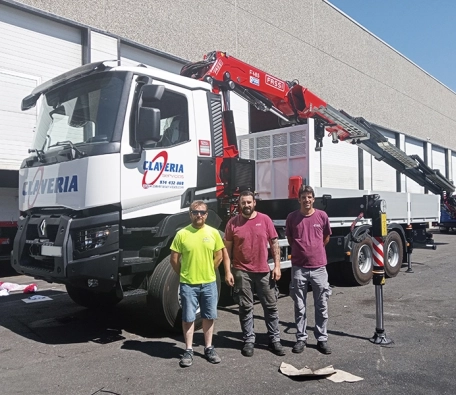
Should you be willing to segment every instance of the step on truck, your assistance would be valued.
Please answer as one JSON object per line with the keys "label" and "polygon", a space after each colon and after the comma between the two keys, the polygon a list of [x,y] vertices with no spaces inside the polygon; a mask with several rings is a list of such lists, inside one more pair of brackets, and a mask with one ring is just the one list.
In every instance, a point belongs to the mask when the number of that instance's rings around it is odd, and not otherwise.
{"label": "step on truck", "polygon": [[[24,159],[19,172],[19,202],[20,216],[10,264],[17,272],[52,282],[65,284],[69,296],[79,305],[91,308],[112,306],[128,295],[144,294],[157,323],[169,329],[180,329],[179,312],[178,277],[171,268],[169,247],[176,232],[189,223],[189,205],[195,199],[206,201],[209,209],[208,224],[222,231],[228,219],[237,213],[237,195],[245,189],[262,191],[266,187],[258,172],[262,166],[275,167],[274,163],[261,163],[260,147],[254,133],[241,140],[236,134],[233,112],[230,108],[230,94],[234,92],[246,100],[261,114],[274,115],[283,129],[264,132],[265,139],[273,139],[282,130],[287,137],[285,147],[300,149],[295,143],[304,141],[308,153],[310,140],[316,139],[316,149],[321,150],[326,133],[334,142],[347,141],[392,164],[401,172],[432,186],[445,183],[438,175],[427,176],[417,168],[417,162],[392,145],[364,119],[351,116],[330,106],[296,81],[286,82],[222,52],[211,52],[201,61],[185,65],[179,75],[150,67],[124,67],[112,62],[91,63],[67,72],[35,88],[21,103],[24,111],[40,103],[39,114],[31,155]],[[373,191],[321,190],[317,189],[318,197],[316,205],[328,212],[334,232],[328,247],[328,258],[352,283],[365,284],[371,279],[372,255],[369,220],[363,211],[368,203],[379,196]],[[427,230],[427,223],[438,220],[439,195],[380,194],[386,200],[389,232],[384,250],[388,257],[387,274],[394,278],[413,244],[433,246]],[[288,197],[275,193],[259,200],[259,209],[273,218],[280,236],[283,269],[289,267],[289,249],[284,233],[285,216],[297,207],[292,188]],[[310,180],[308,156],[299,158],[302,162],[282,175],[282,180],[292,185]],[[253,144],[247,155],[237,144]],[[295,151],[288,151],[289,161],[296,159]]]}

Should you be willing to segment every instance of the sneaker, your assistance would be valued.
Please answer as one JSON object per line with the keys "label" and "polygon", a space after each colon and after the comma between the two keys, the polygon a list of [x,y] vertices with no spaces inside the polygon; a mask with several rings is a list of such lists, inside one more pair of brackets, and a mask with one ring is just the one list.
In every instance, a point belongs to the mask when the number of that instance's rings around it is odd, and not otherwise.
{"label": "sneaker", "polygon": [[269,344],[269,349],[275,354],[279,356],[281,356],[285,355],[285,351],[280,341],[276,341]]}
{"label": "sneaker", "polygon": [[193,361],[193,350],[187,349],[183,354],[180,360],[179,365],[182,367],[188,367],[192,365]]}
{"label": "sneaker", "polygon": [[243,347],[241,351],[241,354],[246,357],[250,357],[253,356],[254,352],[254,343],[252,342],[246,342]]}
{"label": "sneaker", "polygon": [[304,340],[298,340],[293,347],[292,350],[293,353],[302,353],[304,350],[306,346],[306,341]]}
{"label": "sneaker", "polygon": [[318,341],[317,344],[317,348],[321,353],[326,354],[331,354],[332,351],[330,347],[328,346],[327,341]]}
{"label": "sneaker", "polygon": [[221,362],[221,359],[217,353],[213,345],[212,347],[205,348],[204,353],[206,358],[209,362],[213,364],[217,364]]}

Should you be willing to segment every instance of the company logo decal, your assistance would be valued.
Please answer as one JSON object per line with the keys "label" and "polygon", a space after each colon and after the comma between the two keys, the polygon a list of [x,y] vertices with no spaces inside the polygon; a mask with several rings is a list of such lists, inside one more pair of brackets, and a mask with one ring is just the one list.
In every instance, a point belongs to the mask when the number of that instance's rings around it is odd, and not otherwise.
{"label": "company logo decal", "polygon": [[257,86],[260,86],[260,82],[259,79],[252,76],[250,76],[250,83]]}
{"label": "company logo decal", "polygon": [[45,237],[46,237],[46,221],[44,218],[38,227],[40,235],[40,236]]}
{"label": "company logo decal", "polygon": [[252,70],[249,70],[249,79],[251,84],[258,86],[260,86],[260,73],[256,71]]}
{"label": "company logo decal", "polygon": [[78,175],[44,178],[44,167],[39,167],[32,181],[24,181],[22,188],[22,196],[28,196],[28,204],[29,208],[33,207],[39,195],[45,195],[78,192]]}
{"label": "company logo decal", "polygon": [[281,91],[284,91],[285,86],[284,82],[278,79],[267,74],[266,73],[265,79],[265,83],[270,86]]}
{"label": "company logo decal", "polygon": [[144,173],[142,181],[142,186],[144,189],[153,188],[184,188],[184,165],[179,163],[168,163],[168,153],[165,151],[161,151],[150,161],[144,161],[143,166]]}
{"label": "company logo decal", "polygon": [[215,75],[219,75],[218,74],[223,65],[223,61],[220,59],[218,59],[216,63],[215,63],[213,67],[213,71]]}

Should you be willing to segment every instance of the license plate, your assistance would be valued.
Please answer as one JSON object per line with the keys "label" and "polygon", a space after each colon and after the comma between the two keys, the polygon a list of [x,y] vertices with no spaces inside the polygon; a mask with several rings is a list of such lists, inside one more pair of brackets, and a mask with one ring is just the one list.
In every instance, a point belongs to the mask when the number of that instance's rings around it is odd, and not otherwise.
{"label": "license plate", "polygon": [[53,246],[43,245],[41,248],[41,255],[46,256],[50,256],[61,257],[62,255],[62,247],[57,246]]}

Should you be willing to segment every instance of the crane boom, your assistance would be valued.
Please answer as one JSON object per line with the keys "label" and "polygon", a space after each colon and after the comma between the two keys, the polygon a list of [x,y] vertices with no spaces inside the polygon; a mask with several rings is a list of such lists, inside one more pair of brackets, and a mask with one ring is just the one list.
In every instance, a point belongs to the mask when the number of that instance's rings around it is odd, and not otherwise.
{"label": "crane boom", "polygon": [[[356,118],[341,110],[336,109],[328,104],[297,81],[284,81],[240,60],[220,51],[213,51],[206,55],[203,60],[185,65],[181,71],[182,75],[202,80],[211,84],[214,91],[219,92],[226,98],[226,92],[232,91],[242,97],[260,111],[270,112],[289,124],[295,124],[304,123],[307,118],[316,118],[316,127],[315,138],[317,142],[316,150],[321,149],[325,130],[331,135],[333,142],[346,141],[357,145],[374,156],[378,160],[382,160],[400,172],[435,194],[452,194],[455,190],[453,183],[436,170],[431,169],[416,155],[409,156],[393,144],[371,123],[362,118]],[[228,100],[225,98],[225,108],[229,109]]]}
{"label": "crane boom", "polygon": [[309,90],[301,85],[296,80],[291,82],[282,80],[220,51],[215,51],[207,54],[204,60],[186,65],[182,69],[181,74],[190,77],[199,79],[210,83],[214,89],[222,92],[233,91],[242,97],[259,110],[271,112],[289,124],[304,123],[307,118],[316,118],[322,121],[335,140],[359,141],[369,138],[369,132],[348,118],[342,113],[329,105]]}

